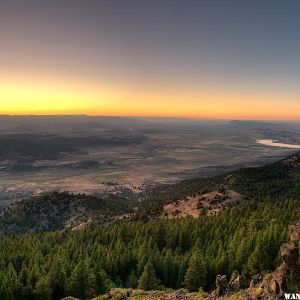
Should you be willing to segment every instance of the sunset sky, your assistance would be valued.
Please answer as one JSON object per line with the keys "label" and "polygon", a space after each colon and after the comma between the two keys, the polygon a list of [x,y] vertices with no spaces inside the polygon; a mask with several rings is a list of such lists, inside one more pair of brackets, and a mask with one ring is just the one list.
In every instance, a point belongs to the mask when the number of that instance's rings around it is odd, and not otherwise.
{"label": "sunset sky", "polygon": [[300,120],[300,0],[251,0],[245,1],[217,0],[147,0],[44,0],[0,0],[0,114],[73,114],[147,116],[169,116],[203,118],[277,119]]}

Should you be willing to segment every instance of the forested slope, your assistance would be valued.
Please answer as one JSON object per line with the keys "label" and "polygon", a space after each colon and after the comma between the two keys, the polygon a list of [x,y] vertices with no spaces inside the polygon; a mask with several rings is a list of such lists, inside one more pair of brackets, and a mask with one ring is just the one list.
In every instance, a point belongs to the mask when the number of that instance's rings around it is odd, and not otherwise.
{"label": "forested slope", "polygon": [[116,195],[111,195],[107,198],[96,196],[81,194],[74,194],[66,192],[54,192],[47,194],[22,200],[0,210],[0,233],[27,232],[42,230],[46,231],[61,230],[68,228],[75,228],[81,224],[91,223],[104,224],[108,224],[118,219],[120,215],[132,212],[133,203],[124,197]]}
{"label": "forested slope", "polygon": [[84,299],[104,293],[109,287],[138,287],[142,289],[180,288],[184,286],[191,291],[197,291],[200,286],[207,290],[212,289],[216,274],[230,274],[235,270],[244,275],[244,284],[248,284],[250,276],[264,270],[273,270],[279,263],[278,251],[281,244],[287,240],[287,223],[296,218],[296,212],[300,205],[296,200],[248,202],[211,217],[201,217],[197,219],[185,218],[178,220],[154,220],[147,222],[122,222],[106,227],[89,227],[82,231],[71,231],[5,236],[0,237],[1,287],[1,299],[9,299],[11,294],[17,299],[59,299],[64,296],[70,295]]}
{"label": "forested slope", "polygon": [[[141,203],[146,204],[139,209],[135,217],[128,220],[116,220],[113,224],[104,227],[93,223],[79,231],[66,230],[50,232],[42,232],[39,223],[43,211],[48,212],[47,216],[51,216],[51,209],[55,208],[58,219],[56,227],[50,229],[63,229],[65,218],[71,207],[84,208],[87,214],[116,215],[132,211],[132,202],[129,206],[119,199],[112,201],[79,195],[59,194],[46,197],[44,202],[34,199],[22,201],[18,205],[8,208],[14,213],[14,222],[19,221],[18,228],[28,232],[33,228],[25,222],[33,223],[36,233],[15,234],[10,230],[7,235],[0,235],[0,299],[59,299],[69,295],[83,299],[88,299],[106,292],[110,287],[130,287],[145,290],[170,288],[175,289],[183,287],[192,292],[202,288],[207,291],[213,289],[216,274],[226,274],[229,279],[233,272],[242,274],[244,287],[248,285],[251,276],[264,270],[273,270],[280,264],[279,253],[280,245],[288,240],[288,223],[298,218],[297,214],[300,208],[299,177],[299,153],[280,162],[268,166],[241,170],[210,179],[202,179],[187,181],[168,187],[152,190]],[[195,219],[189,217],[180,219],[162,220],[155,218],[162,204],[182,196],[226,187],[236,190],[246,196],[247,200],[235,206],[222,211],[213,216],[201,216]],[[7,218],[2,218],[2,233],[7,225]]]}

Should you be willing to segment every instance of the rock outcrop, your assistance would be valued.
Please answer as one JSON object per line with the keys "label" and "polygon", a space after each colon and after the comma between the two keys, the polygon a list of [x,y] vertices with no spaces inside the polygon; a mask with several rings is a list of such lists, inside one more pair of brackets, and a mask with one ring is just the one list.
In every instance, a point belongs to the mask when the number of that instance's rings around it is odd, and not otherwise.
{"label": "rock outcrop", "polygon": [[227,279],[226,275],[217,275],[216,280],[216,288],[214,292],[214,296],[217,297],[224,295],[227,288]]}
{"label": "rock outcrop", "polygon": [[251,296],[258,293],[261,299],[282,299],[283,293],[299,293],[300,289],[300,221],[295,221],[289,225],[290,238],[290,242],[282,245],[280,250],[280,254],[283,262],[282,265],[273,272],[268,274],[263,274],[255,275],[252,280],[249,288],[247,293],[248,299],[252,299]]}
{"label": "rock outcrop", "polygon": [[241,277],[237,272],[231,279],[228,283],[226,275],[217,275],[216,278],[216,288],[207,299],[211,300],[214,299],[218,299],[219,297],[232,295],[233,294],[237,292],[241,289]]}
{"label": "rock outcrop", "polygon": [[286,243],[281,246],[280,253],[282,260],[282,265],[273,272],[269,273],[265,272],[260,273],[253,276],[248,289],[244,290],[240,290],[241,286],[241,276],[237,273],[228,283],[226,275],[217,275],[216,280],[216,289],[211,293],[207,299],[208,300],[222,299],[224,297],[228,299],[255,300],[253,299],[274,300],[284,299],[284,293],[296,294],[300,292],[300,220],[291,223],[289,226],[290,238],[290,242]]}

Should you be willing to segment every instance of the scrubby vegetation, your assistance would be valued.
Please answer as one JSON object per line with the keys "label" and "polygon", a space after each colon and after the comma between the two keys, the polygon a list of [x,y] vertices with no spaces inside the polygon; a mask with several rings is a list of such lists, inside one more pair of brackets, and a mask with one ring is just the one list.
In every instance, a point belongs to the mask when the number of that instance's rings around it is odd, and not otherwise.
{"label": "scrubby vegetation", "polygon": [[204,291],[212,288],[217,273],[230,274],[236,270],[243,275],[245,285],[251,275],[266,269],[273,269],[279,264],[278,251],[281,244],[287,240],[287,223],[296,218],[296,212],[300,205],[296,200],[266,201],[250,201],[222,212],[218,215],[209,217],[203,216],[197,219],[185,218],[178,220],[152,220],[146,223],[141,221],[116,223],[107,227],[90,226],[81,231],[70,231],[4,236],[0,236],[0,299],[58,299],[69,295],[83,299],[91,298],[102,294],[111,287],[127,287],[149,289],[179,288],[186,287],[192,292],[203,286]]}
{"label": "scrubby vegetation", "polygon": [[[141,219],[147,219],[160,214],[164,205],[171,202],[181,199],[185,199],[189,196],[200,196],[206,193],[214,191],[224,192],[224,190],[229,189],[233,190],[243,195],[245,199],[250,199],[260,201],[265,199],[269,199],[273,201],[290,198],[300,200],[300,154],[297,153],[281,161],[260,167],[239,169],[222,175],[209,178],[205,178],[185,180],[175,184],[167,186],[159,186],[151,190],[147,190],[143,196],[144,204],[137,215]],[[201,202],[198,207],[201,208]]]}
{"label": "scrubby vegetation", "polygon": [[[193,300],[203,300],[207,298],[207,294],[203,293],[204,292],[190,293],[184,289],[174,291],[170,290],[165,291],[155,290],[147,291],[136,289],[116,288],[112,288],[109,292],[92,300],[106,300],[110,299],[117,300],[121,299],[142,300],[168,300],[172,299]],[[78,300],[74,298],[71,299],[65,298],[61,300]]]}
{"label": "scrubby vegetation", "polygon": [[55,192],[27,199],[21,201],[0,209],[0,232],[4,233],[15,232],[25,232],[42,230],[46,231],[61,230],[67,227],[74,228],[82,223],[92,221],[99,224],[107,224],[116,219],[118,215],[124,214],[132,211],[132,207],[133,203],[127,199],[119,195],[112,195],[108,198],[82,194],[73,194],[66,192]]}

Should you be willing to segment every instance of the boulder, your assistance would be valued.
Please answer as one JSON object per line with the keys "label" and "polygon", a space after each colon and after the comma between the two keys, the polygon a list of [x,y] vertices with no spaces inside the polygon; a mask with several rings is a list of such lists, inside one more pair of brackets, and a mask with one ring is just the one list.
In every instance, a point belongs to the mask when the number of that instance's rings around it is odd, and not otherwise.
{"label": "boulder", "polygon": [[216,286],[215,295],[218,297],[224,294],[227,287],[227,279],[226,275],[217,275],[216,278]]}
{"label": "boulder", "polygon": [[231,292],[236,292],[240,290],[242,285],[242,278],[239,274],[234,278],[232,278],[229,284],[229,288],[231,294]]}

